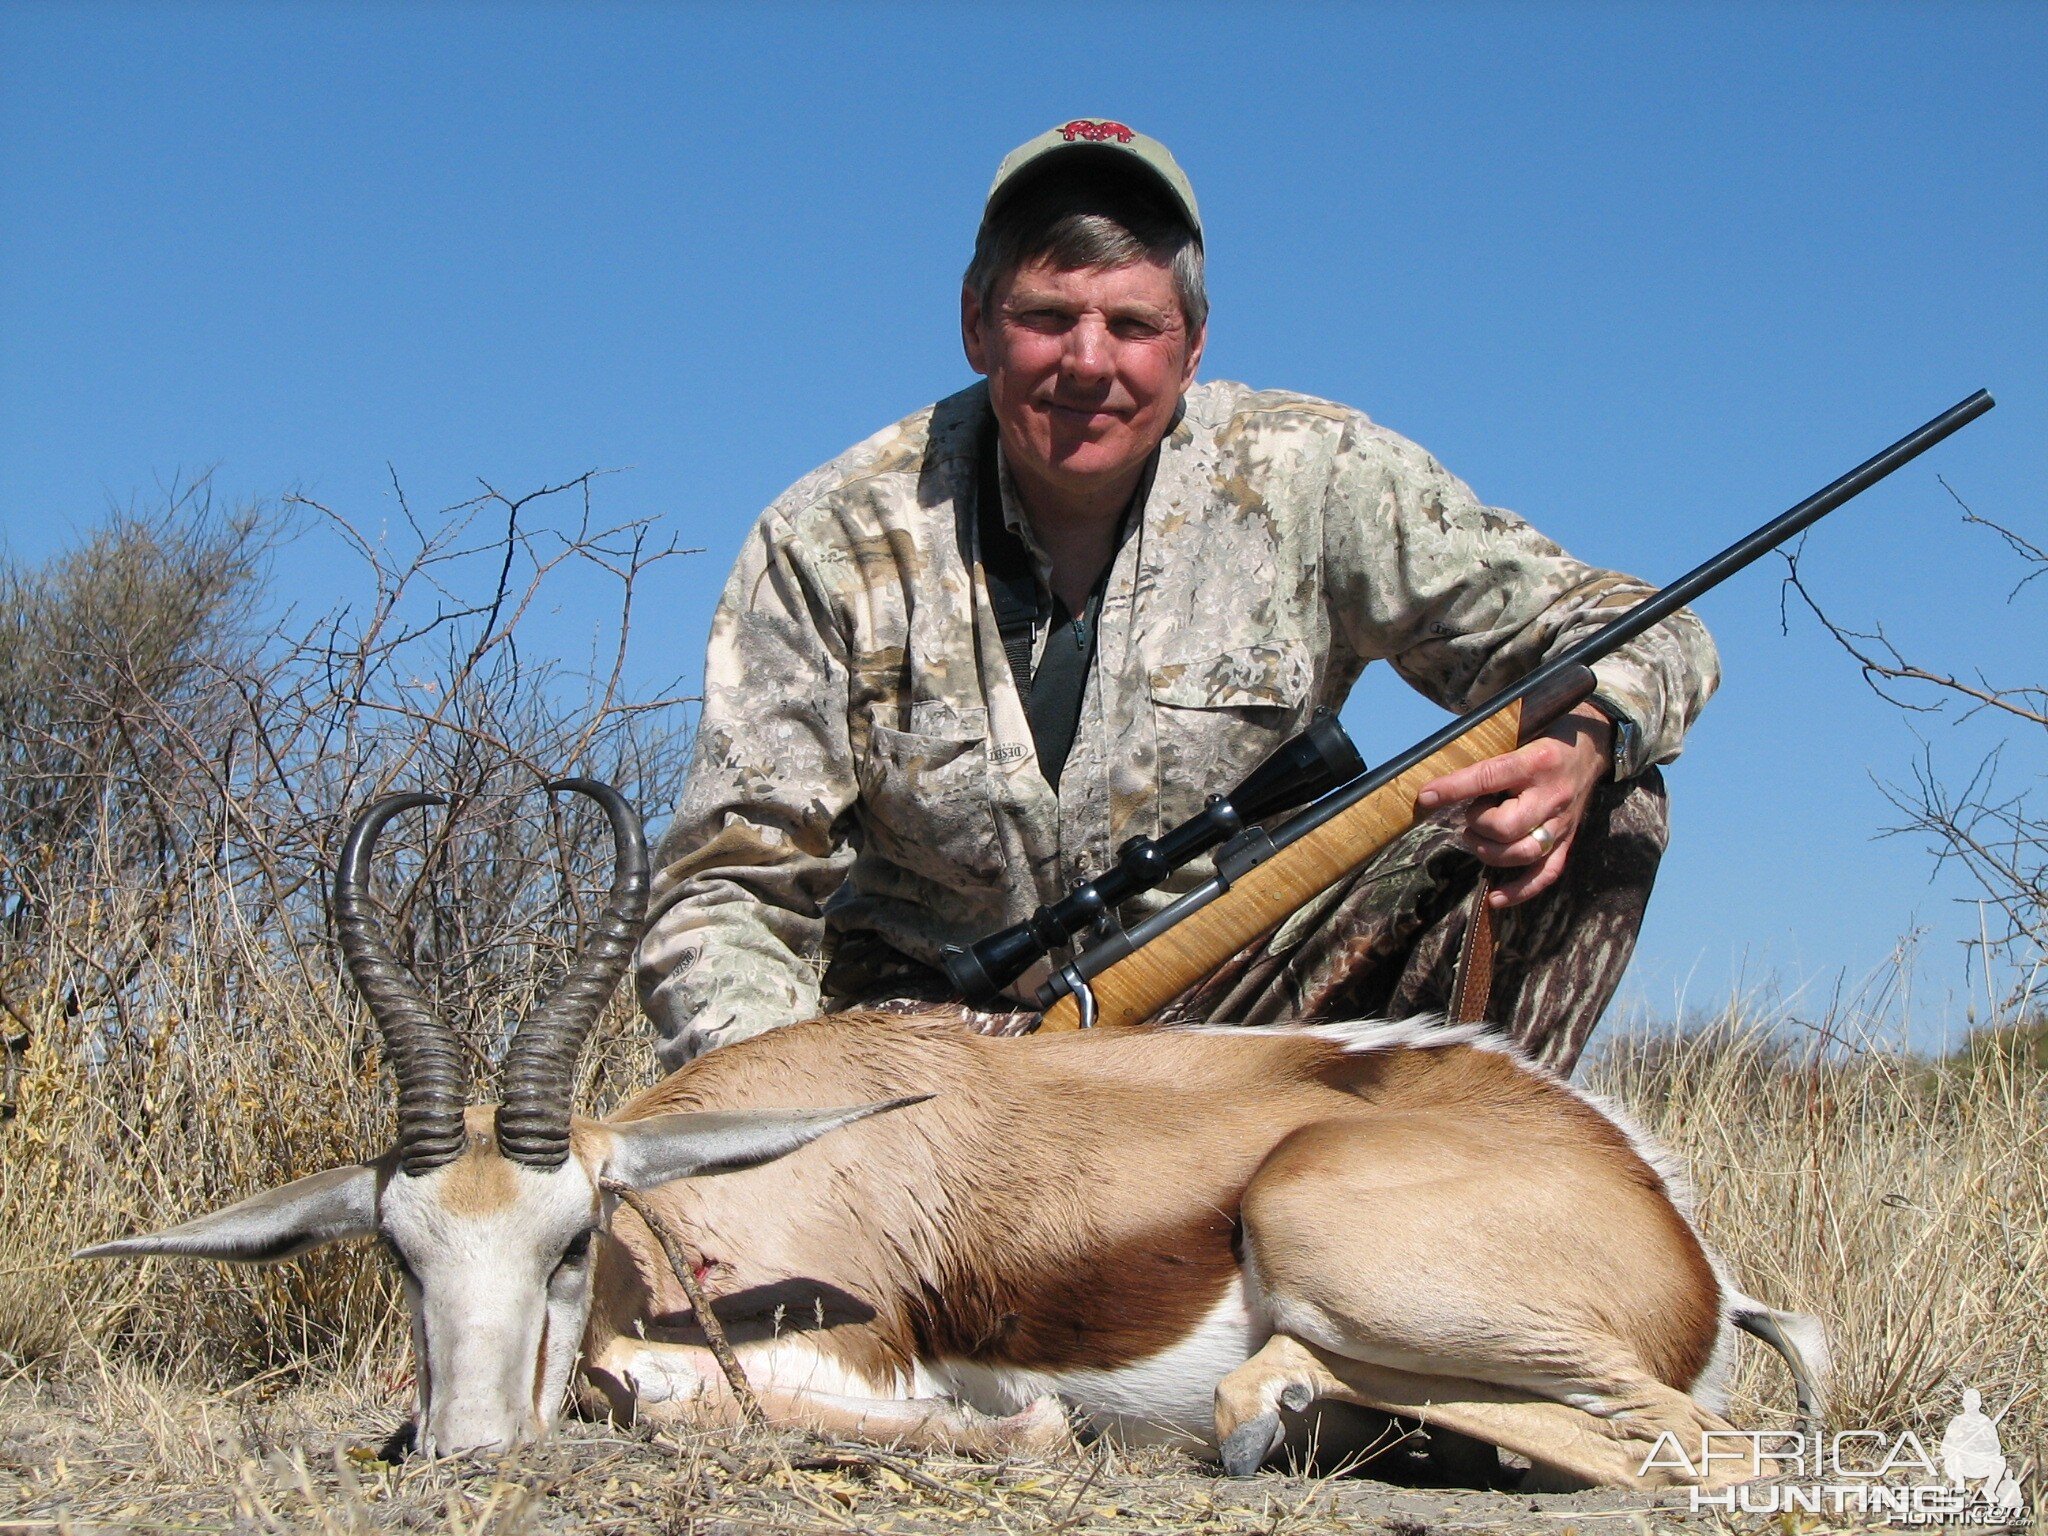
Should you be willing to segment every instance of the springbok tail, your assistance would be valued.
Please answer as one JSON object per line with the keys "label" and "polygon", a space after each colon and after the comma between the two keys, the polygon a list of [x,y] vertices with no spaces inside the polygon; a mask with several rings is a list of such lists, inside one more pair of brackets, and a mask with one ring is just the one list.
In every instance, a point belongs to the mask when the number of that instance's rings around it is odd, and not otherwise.
{"label": "springbok tail", "polygon": [[1817,1432],[1823,1427],[1831,1368],[1831,1361],[1824,1325],[1812,1315],[1776,1310],[1738,1293],[1728,1297],[1729,1317],[1736,1327],[1770,1345],[1784,1360],[1794,1380],[1796,1405],[1804,1429]]}

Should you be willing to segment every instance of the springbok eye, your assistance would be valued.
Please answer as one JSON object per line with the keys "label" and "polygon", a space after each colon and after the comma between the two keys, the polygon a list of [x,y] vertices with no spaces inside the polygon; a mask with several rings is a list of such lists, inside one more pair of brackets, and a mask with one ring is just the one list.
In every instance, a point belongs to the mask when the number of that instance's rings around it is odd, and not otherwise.
{"label": "springbok eye", "polygon": [[594,1231],[587,1229],[575,1237],[566,1247],[557,1267],[580,1265],[587,1260]]}
{"label": "springbok eye", "polygon": [[417,1288],[419,1284],[417,1275],[403,1253],[389,1237],[383,1237],[382,1244],[405,1281]]}

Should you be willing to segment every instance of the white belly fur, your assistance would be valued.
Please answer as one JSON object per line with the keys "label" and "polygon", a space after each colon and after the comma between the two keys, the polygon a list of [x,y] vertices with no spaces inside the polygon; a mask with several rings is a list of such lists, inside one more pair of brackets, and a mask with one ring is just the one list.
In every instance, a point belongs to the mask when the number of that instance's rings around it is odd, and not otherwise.
{"label": "white belly fur", "polygon": [[1214,1449],[1214,1395],[1217,1382],[1256,1352],[1270,1330],[1251,1316],[1241,1279],[1235,1278],[1213,1309],[1189,1335],[1160,1353],[1120,1368],[1043,1371],[949,1359],[920,1366],[918,1390],[949,1393],[985,1413],[1000,1416],[1016,1412],[1038,1397],[1053,1393],[1078,1413],[1093,1430],[1132,1445],[1166,1444]]}

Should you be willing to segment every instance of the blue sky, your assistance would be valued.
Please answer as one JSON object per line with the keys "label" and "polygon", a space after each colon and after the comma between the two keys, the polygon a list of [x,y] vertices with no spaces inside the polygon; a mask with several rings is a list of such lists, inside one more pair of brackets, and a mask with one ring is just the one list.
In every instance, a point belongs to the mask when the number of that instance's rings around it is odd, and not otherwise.
{"label": "blue sky", "polygon": [[[813,464],[969,378],[957,344],[956,289],[987,178],[1013,143],[1076,114],[1117,116],[1168,141],[1194,179],[1210,234],[1213,319],[1205,373],[1340,398],[1423,443],[1490,501],[1519,510],[1583,558],[1665,580],[1982,384],[2000,409],[1816,530],[1807,571],[1845,620],[1886,630],[1946,666],[2041,678],[2044,593],[2005,603],[2017,572],[1940,487],[2048,542],[2041,481],[2048,428],[2048,9],[2033,5],[1525,5],[1412,6],[0,6],[0,539],[32,559],[172,474],[208,466],[231,498],[304,491],[372,523],[391,514],[391,469],[419,508],[617,465],[600,505],[618,516],[658,514],[702,554],[666,569],[639,628],[638,676],[694,674],[715,591],[753,513]],[[1873,836],[1891,818],[1877,781],[1906,779],[1924,736],[1939,766],[1970,767],[1987,738],[1885,710],[1806,619],[1781,632],[1776,574],[1762,565],[1700,605],[1723,650],[1728,680],[1672,776],[1677,830],[1628,991],[1659,1011],[1774,977],[1818,1000],[1923,930],[1916,1006],[1932,1031],[1965,989],[1957,943],[1976,923],[1912,842]],[[1430,707],[1370,678],[1347,718],[1369,759],[1387,755],[1432,725]],[[308,549],[280,564],[286,595],[323,603],[332,566]],[[2038,740],[2007,764],[2014,788],[2043,776]]]}

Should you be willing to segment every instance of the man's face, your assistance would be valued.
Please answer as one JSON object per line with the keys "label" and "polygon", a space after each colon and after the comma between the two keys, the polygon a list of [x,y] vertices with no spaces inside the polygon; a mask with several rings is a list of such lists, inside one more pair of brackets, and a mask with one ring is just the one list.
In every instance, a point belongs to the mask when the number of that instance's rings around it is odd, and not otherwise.
{"label": "man's face", "polygon": [[1179,398],[1193,382],[1204,338],[1188,332],[1168,267],[1151,259],[1115,269],[1056,270],[1041,260],[1025,265],[999,286],[986,314],[971,292],[963,294],[963,337],[970,365],[989,378],[991,402],[1019,484],[1060,495],[1095,499],[1134,480],[1172,422]]}

